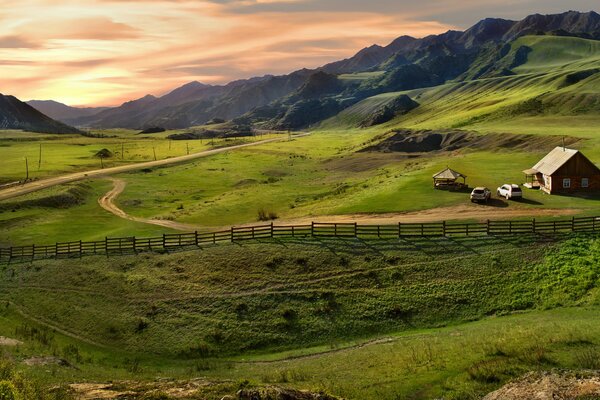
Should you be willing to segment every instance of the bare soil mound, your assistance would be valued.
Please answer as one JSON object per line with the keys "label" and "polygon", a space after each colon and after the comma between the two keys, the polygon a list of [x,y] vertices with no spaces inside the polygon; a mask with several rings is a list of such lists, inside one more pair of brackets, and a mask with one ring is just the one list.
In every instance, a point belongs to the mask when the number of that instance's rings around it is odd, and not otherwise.
{"label": "bare soil mound", "polygon": [[18,340],[2,336],[0,336],[0,346],[15,346],[23,344],[24,343]]}
{"label": "bare soil mound", "polygon": [[564,372],[550,372],[540,373],[536,372],[528,374],[516,381],[510,383],[484,397],[484,400],[567,400],[600,399],[600,372],[584,372],[580,373]]}
{"label": "bare soil mound", "polygon": [[[372,146],[362,149],[363,152],[393,152],[416,153],[426,153],[438,151],[453,151],[463,149],[490,150],[505,149],[516,149],[524,151],[536,151],[552,148],[563,144],[563,136],[522,135],[499,133],[480,134],[473,132],[456,130],[452,131],[437,131],[425,130],[419,131],[401,130],[395,132],[392,136]],[[582,139],[572,137],[564,137],[565,145],[570,146]]]}

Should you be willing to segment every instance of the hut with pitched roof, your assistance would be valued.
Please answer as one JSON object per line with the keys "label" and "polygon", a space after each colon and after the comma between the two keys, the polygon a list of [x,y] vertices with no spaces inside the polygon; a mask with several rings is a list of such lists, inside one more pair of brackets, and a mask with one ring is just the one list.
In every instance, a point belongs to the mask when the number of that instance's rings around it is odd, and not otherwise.
{"label": "hut with pitched roof", "polygon": [[539,188],[549,194],[558,193],[566,193],[600,191],[600,169],[582,153],[580,151],[563,147],[556,147],[534,166],[532,168],[523,171],[527,177],[528,181],[526,184],[527,187]]}

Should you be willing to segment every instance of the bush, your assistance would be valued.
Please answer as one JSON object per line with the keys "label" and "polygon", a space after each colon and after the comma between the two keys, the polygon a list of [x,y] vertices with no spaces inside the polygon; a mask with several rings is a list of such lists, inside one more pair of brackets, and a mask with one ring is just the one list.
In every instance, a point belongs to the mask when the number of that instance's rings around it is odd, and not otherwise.
{"label": "bush", "polygon": [[271,211],[268,211],[263,208],[262,208],[258,210],[258,221],[267,221],[274,220],[278,218],[278,216],[275,212]]}
{"label": "bush", "polygon": [[17,400],[18,396],[16,390],[14,386],[11,382],[5,381],[0,381],[0,400]]}

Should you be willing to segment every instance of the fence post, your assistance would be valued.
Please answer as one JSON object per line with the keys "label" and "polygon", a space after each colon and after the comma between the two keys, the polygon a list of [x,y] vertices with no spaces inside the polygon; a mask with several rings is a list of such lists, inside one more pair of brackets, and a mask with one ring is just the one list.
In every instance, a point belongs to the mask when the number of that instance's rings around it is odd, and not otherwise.
{"label": "fence post", "polygon": [[486,225],[486,235],[488,235],[489,237],[490,233],[490,221],[488,218]]}
{"label": "fence post", "polygon": [[251,229],[252,239],[255,239],[255,226],[252,226]]}
{"label": "fence post", "polygon": [[402,234],[401,229],[401,222],[398,222],[398,236],[400,239],[402,235],[401,232]]}
{"label": "fence post", "polygon": [[596,221],[597,217],[593,217],[592,222],[592,230],[595,231],[596,231]]}
{"label": "fence post", "polygon": [[337,223],[334,223],[334,237],[335,237],[339,236],[337,234]]}
{"label": "fence post", "polygon": [[421,235],[422,237],[426,236],[424,234],[424,225],[425,224],[421,223]]}
{"label": "fence post", "polygon": [[231,242],[235,241],[234,240],[234,229],[233,225],[230,229]]}
{"label": "fence post", "polygon": [[216,232],[213,232],[213,244],[216,244]]}
{"label": "fence post", "polygon": [[79,240],[79,258],[83,257],[82,256],[82,240]]}
{"label": "fence post", "polygon": [[33,261],[35,258],[35,250],[36,252],[35,244],[32,244],[32,253],[31,260]]}
{"label": "fence post", "polygon": [[355,220],[354,225],[354,237],[357,237],[358,236],[357,231],[357,223]]}
{"label": "fence post", "polygon": [[274,225],[272,221],[271,220],[270,229],[270,237],[273,238],[274,236]]}
{"label": "fence post", "polygon": [[166,234],[163,234],[162,237],[162,245],[163,249],[166,249]]}
{"label": "fence post", "polygon": [[469,228],[470,224],[468,223],[466,223],[465,226],[466,236],[469,236]]}
{"label": "fence post", "polygon": [[442,221],[442,236],[446,237],[446,221],[444,221],[446,220]]}
{"label": "fence post", "polygon": [[311,224],[311,236],[315,237],[314,236],[314,221],[312,221]]}
{"label": "fence post", "polygon": [[513,220],[509,221],[509,234],[512,234],[512,221]]}
{"label": "fence post", "polygon": [[575,230],[575,222],[576,220],[574,216],[572,217],[571,228],[572,232],[575,232],[576,228]]}
{"label": "fence post", "polygon": [[194,240],[195,246],[198,246],[199,244],[198,232],[197,229],[194,233]]}
{"label": "fence post", "polygon": [[105,249],[105,253],[108,259],[109,256],[108,245],[108,238],[109,237],[105,236],[105,243],[104,247]]}
{"label": "fence post", "polygon": [[535,233],[537,232],[536,225],[536,218],[533,218],[532,221],[532,233],[536,234]]}

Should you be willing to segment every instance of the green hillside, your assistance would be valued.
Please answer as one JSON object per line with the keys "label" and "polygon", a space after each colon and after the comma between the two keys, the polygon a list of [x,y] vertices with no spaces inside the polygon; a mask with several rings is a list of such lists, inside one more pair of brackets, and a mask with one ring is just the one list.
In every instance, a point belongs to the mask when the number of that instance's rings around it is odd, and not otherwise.
{"label": "green hillside", "polygon": [[[523,120],[525,124],[524,129],[531,133],[549,133],[549,125],[555,134],[574,134],[578,136],[595,136],[595,131],[590,124],[600,122],[600,70],[597,69],[600,61],[600,42],[578,38],[547,36],[529,36],[518,39],[511,44],[511,51],[505,56],[510,59],[513,53],[523,46],[530,48],[526,62],[513,69],[514,75],[502,76],[459,82],[450,82],[440,86],[395,93],[387,93],[368,98],[345,110],[335,117],[323,123],[324,128],[355,126],[385,104],[401,94],[406,94],[421,105],[409,113],[380,126],[382,130],[396,127],[438,129],[458,128],[485,131],[511,132]],[[580,129],[579,117],[589,129]],[[526,133],[518,129],[515,133]],[[545,124],[546,118],[552,123]]]}
{"label": "green hillside", "polygon": [[[267,241],[217,246],[197,252],[49,261],[8,267],[0,287],[0,335],[24,341],[22,347],[5,349],[16,364],[33,356],[57,355],[73,367],[45,364],[27,371],[47,384],[128,379],[152,380],[157,376],[175,378],[208,377],[215,380],[230,379],[248,384],[276,384],[321,390],[353,399],[403,398],[426,399],[448,394],[457,399],[484,394],[525,371],[555,367],[578,368],[595,365],[587,359],[600,351],[597,339],[600,329],[595,314],[599,303],[597,258],[600,248],[596,238],[580,236],[553,241],[541,238],[452,238],[392,240],[357,240]],[[351,346],[380,337],[370,346]],[[357,364],[364,376],[355,375]],[[214,395],[188,398],[221,398]],[[539,309],[560,309],[540,313]],[[483,320],[476,324],[463,324],[475,320]],[[560,310],[574,305],[581,308]]]}

